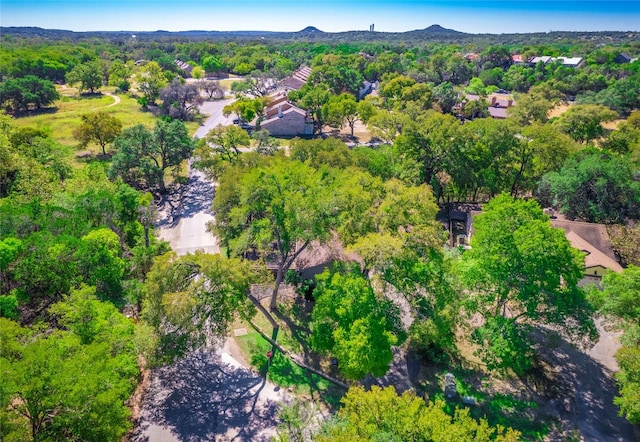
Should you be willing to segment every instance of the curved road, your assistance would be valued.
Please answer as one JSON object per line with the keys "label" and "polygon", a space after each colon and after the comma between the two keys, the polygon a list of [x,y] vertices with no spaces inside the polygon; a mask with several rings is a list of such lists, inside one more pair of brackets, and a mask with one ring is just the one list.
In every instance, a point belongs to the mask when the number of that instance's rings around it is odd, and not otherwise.
{"label": "curved road", "polygon": [[[228,338],[223,347],[214,351],[196,351],[171,365],[154,370],[151,375],[149,387],[144,396],[141,413],[130,439],[134,442],[239,441],[268,441],[274,436],[279,403],[287,400],[287,393],[265,379],[262,375],[244,367],[231,356],[233,343]],[[202,172],[190,168],[186,190],[175,198],[161,202],[157,224],[161,237],[170,243],[174,251],[181,255],[200,250],[210,253],[219,253],[217,239],[206,230],[206,224],[214,219],[210,209],[215,187]],[[200,111],[209,115],[205,122],[195,133],[194,137],[203,138],[214,126],[231,124],[231,118],[222,116],[222,109],[231,99],[204,103]]]}
{"label": "curved road", "polygon": [[[178,196],[178,201],[162,200],[157,225],[160,229],[160,237],[171,244],[172,248],[179,256],[201,250],[207,253],[219,253],[219,246],[216,238],[206,228],[208,223],[215,220],[210,210],[214,194],[214,186],[203,173],[189,167],[186,191]],[[195,133],[193,138],[203,138],[211,129],[220,125],[231,125],[233,116],[225,117],[222,113],[223,107],[233,101],[233,98],[224,100],[205,102],[199,110],[208,117]]]}

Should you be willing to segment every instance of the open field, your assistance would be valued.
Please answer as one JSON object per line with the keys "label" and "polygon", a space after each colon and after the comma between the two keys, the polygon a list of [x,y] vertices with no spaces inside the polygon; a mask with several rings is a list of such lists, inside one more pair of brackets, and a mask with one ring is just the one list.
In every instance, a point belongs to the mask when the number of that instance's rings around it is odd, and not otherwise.
{"label": "open field", "polygon": [[[61,96],[59,100],[55,101],[52,107],[29,115],[20,116],[14,119],[15,123],[19,128],[26,127],[32,127],[44,129],[51,133],[53,137],[64,146],[74,149],[78,149],[78,143],[73,136],[73,131],[80,123],[80,117],[84,114],[101,111],[111,114],[122,121],[124,129],[138,124],[142,124],[151,127],[155,124],[155,118],[152,112],[142,110],[136,99],[127,94],[114,94],[114,88],[103,88],[102,94],[78,96],[77,89],[64,86],[56,86]],[[96,144],[90,144],[82,156],[100,154],[100,147]],[[194,134],[200,124],[195,122],[188,122],[187,127],[190,134]]]}
{"label": "open field", "polygon": [[[64,146],[76,148],[78,143],[73,137],[73,131],[80,123],[80,116],[87,113],[102,111],[109,113],[120,119],[123,123],[124,128],[139,124],[152,125],[155,117],[149,112],[143,112],[136,100],[126,95],[118,95],[119,104],[113,96],[104,94],[78,97],[77,90],[64,87],[58,87],[62,99],[55,101],[53,107],[34,114],[15,118],[15,122],[18,127],[32,127],[43,128],[51,132],[52,136]],[[99,146],[90,146],[98,153]]]}

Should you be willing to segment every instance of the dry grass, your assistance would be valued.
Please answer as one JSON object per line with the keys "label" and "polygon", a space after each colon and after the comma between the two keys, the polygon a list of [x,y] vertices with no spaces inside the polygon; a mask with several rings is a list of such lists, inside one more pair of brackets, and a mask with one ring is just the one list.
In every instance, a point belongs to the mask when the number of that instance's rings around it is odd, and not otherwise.
{"label": "dry grass", "polygon": [[551,118],[557,117],[567,111],[572,104],[573,103],[563,103],[556,106],[549,112],[548,117]]}
{"label": "dry grass", "polygon": [[[102,111],[109,113],[121,120],[124,128],[138,124],[153,125],[154,117],[151,113],[142,111],[136,100],[126,95],[119,95],[120,102],[114,105],[115,99],[109,95],[78,96],[76,89],[65,87],[58,87],[62,99],[56,101],[51,109],[46,109],[41,112],[30,115],[19,117],[14,120],[18,127],[35,127],[44,129],[50,132],[53,138],[65,146],[76,149],[79,145],[73,137],[73,131],[80,123],[80,116],[87,113]],[[98,154],[101,148],[97,145],[89,145],[89,151]]]}

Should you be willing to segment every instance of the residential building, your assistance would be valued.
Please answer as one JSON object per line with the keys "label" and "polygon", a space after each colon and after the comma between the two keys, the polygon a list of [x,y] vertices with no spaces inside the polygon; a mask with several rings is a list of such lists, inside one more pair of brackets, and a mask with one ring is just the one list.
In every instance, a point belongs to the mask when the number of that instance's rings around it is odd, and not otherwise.
{"label": "residential building", "polygon": [[189,65],[189,64],[178,59],[177,58],[174,62],[179,68],[185,72],[187,78],[191,77],[191,72],[193,68],[193,67]]}
{"label": "residential building", "polygon": [[550,56],[536,56],[538,57],[534,57],[530,60],[530,64],[535,65],[541,62],[544,64],[547,64],[552,61],[553,58]]}
{"label": "residential building", "polygon": [[584,59],[580,57],[558,57],[553,59],[553,61],[561,61],[564,67],[565,66],[570,67],[577,68],[581,67],[584,63]]}
{"label": "residential building", "polygon": [[311,72],[311,68],[306,66],[302,66],[295,71],[291,76],[286,78],[281,82],[281,86],[287,90],[298,90],[302,88],[306,83],[307,79]]}
{"label": "residential building", "polygon": [[273,100],[269,105],[265,113],[265,118],[260,124],[260,128],[269,131],[272,136],[277,137],[286,137],[307,136],[313,134],[313,122],[308,116],[306,111],[296,106],[288,100],[286,94],[282,93],[272,95]]}
{"label": "residential building", "polygon": [[618,63],[619,64],[631,63],[632,61],[632,57],[625,53],[620,53],[614,58],[614,62]]}
{"label": "residential building", "polygon": [[601,224],[575,221],[568,220],[562,216],[558,216],[551,219],[552,226],[564,229],[566,237],[573,247],[585,253],[585,266],[583,283],[592,282],[598,283],[604,274],[610,271],[619,272],[623,270],[616,258],[605,225]]}
{"label": "residential building", "polygon": [[[507,116],[507,109],[514,106],[516,104],[511,95],[494,93],[486,97],[489,105],[488,110],[491,117],[497,119],[505,119]],[[464,100],[469,101],[475,101],[481,98],[479,95],[470,94],[466,94]],[[457,108],[461,109],[464,104],[464,102]]]}

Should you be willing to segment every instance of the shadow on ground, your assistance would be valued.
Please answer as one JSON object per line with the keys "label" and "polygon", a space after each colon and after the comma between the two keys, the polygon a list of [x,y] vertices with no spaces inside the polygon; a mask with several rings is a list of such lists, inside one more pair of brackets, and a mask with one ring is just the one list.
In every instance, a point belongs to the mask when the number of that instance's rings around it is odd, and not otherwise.
{"label": "shadow on ground", "polygon": [[634,441],[633,426],[625,419],[618,415],[619,411],[613,400],[618,391],[611,372],[604,366],[587,354],[577,349],[552,332],[538,329],[538,333],[543,336],[539,350],[541,359],[550,366],[554,368],[553,383],[557,388],[556,397],[549,398],[548,407],[550,412],[559,418],[565,428],[576,428],[584,441]]}
{"label": "shadow on ground", "polygon": [[[264,378],[246,369],[233,367],[223,363],[217,355],[206,352],[195,352],[184,359],[170,366],[159,369],[153,373],[150,387],[145,395],[142,413],[131,440],[135,442],[152,442],[156,440],[199,441],[207,440],[268,441],[277,420],[277,402],[269,400],[265,402],[258,400],[259,393],[265,386]],[[157,437],[157,427],[163,428],[162,434],[172,433],[170,437]]]}
{"label": "shadow on ground", "polygon": [[196,170],[192,170],[186,184],[179,186],[178,188],[163,196],[157,204],[158,210],[158,216],[155,224],[157,228],[172,228],[176,227],[181,218],[189,218],[199,213],[210,213],[215,189],[213,183],[208,180],[202,172]]}

